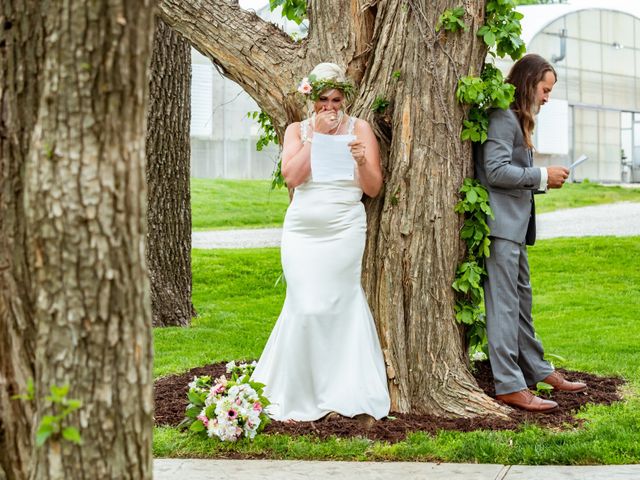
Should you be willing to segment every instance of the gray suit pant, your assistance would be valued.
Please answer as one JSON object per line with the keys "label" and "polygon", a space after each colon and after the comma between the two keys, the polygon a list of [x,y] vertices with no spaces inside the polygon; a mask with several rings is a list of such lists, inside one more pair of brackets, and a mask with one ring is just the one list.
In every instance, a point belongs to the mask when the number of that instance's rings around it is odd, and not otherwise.
{"label": "gray suit pant", "polygon": [[534,385],[553,372],[553,367],[543,359],[544,353],[542,345],[536,338],[531,314],[532,306],[532,297],[528,259],[526,246],[512,241],[491,237],[490,256],[486,260],[487,278],[484,283],[484,288],[489,356],[495,383],[496,394],[506,394],[526,389],[528,385]]}

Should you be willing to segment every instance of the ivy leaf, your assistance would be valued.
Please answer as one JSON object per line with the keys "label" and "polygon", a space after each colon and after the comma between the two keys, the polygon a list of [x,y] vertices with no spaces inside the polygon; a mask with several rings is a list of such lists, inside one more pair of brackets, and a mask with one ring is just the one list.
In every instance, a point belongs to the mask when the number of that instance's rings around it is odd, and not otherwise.
{"label": "ivy leaf", "polygon": [[53,425],[45,425],[41,424],[36,433],[36,445],[39,447],[43,446],[46,441],[51,435],[54,431]]}
{"label": "ivy leaf", "polygon": [[78,445],[82,445],[82,441],[81,436],[78,430],[74,427],[69,426],[63,429],[62,434],[63,438],[69,441]]}
{"label": "ivy leaf", "polygon": [[494,47],[496,40],[495,34],[491,31],[489,30],[483,35],[483,39],[486,44],[490,47]]}

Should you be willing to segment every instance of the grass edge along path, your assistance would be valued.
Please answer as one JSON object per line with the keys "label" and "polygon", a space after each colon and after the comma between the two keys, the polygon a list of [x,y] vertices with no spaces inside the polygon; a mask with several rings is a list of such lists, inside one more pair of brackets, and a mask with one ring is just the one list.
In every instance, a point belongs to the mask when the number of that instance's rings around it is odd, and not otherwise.
{"label": "grass edge along path", "polygon": [[[271,190],[269,180],[232,180],[191,178],[192,225],[193,231],[203,231],[217,229],[246,228],[266,228],[281,227],[286,209],[289,203],[288,191],[284,189]],[[640,202],[640,188],[626,188],[618,186],[606,186],[585,181],[581,183],[568,183],[561,189],[557,189],[543,195],[536,195],[536,212],[542,213],[556,210],[625,201]]]}

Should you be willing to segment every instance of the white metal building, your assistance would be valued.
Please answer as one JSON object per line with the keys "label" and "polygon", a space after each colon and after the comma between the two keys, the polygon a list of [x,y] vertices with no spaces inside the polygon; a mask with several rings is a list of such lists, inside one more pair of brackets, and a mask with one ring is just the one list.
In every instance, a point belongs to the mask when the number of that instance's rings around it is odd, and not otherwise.
{"label": "white metal building", "polygon": [[[203,178],[258,179],[270,178],[279,157],[279,146],[271,145],[260,152],[255,149],[259,133],[259,126],[255,121],[247,117],[247,113],[260,110],[254,100],[236,83],[222,76],[208,58],[192,48],[191,129],[191,176]],[[292,22],[283,21],[278,9],[272,13],[267,6],[263,6],[255,12],[264,19],[280,25],[286,31],[299,31],[301,27]],[[301,36],[305,34],[306,26],[303,24]]]}

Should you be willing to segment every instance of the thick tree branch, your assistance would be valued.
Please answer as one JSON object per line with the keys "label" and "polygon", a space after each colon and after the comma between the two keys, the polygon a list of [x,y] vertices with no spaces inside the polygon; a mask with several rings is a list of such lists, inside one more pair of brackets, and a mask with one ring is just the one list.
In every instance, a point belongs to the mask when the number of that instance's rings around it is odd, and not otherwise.
{"label": "thick tree branch", "polygon": [[293,94],[295,84],[302,71],[306,70],[306,42],[294,42],[278,27],[261,19],[254,13],[243,10],[232,0],[160,0],[159,5],[160,14],[167,24],[187,38],[195,48],[211,59],[223,71],[224,75],[238,83],[273,119],[276,127],[283,132],[286,124],[300,115],[300,104]]}
{"label": "thick tree branch", "polygon": [[[359,83],[366,69],[370,51],[378,0],[357,0],[341,1],[311,0],[309,7],[310,30],[309,35],[309,56],[317,57],[313,63],[332,61],[347,67],[347,74]],[[322,11],[322,15],[315,15],[318,11]]]}

